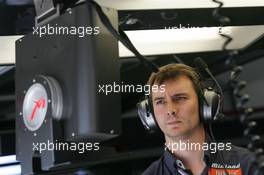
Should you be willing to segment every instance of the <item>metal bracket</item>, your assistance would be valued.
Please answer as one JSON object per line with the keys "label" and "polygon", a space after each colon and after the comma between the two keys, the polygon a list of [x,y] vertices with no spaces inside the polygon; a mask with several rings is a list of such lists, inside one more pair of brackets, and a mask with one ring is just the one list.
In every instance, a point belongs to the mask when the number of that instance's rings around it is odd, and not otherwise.
{"label": "metal bracket", "polygon": [[55,7],[53,1],[54,0],[34,0],[34,4],[36,12],[36,16],[37,15],[35,19],[35,23],[36,27],[38,27],[45,24],[54,19],[60,15],[60,9],[58,3]]}

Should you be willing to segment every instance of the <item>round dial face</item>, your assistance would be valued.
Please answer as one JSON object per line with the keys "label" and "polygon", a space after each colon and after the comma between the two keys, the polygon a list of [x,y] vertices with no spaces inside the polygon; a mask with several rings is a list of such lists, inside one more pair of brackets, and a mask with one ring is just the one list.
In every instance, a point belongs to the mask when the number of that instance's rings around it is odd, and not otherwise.
{"label": "round dial face", "polygon": [[29,88],[25,96],[23,103],[23,118],[25,125],[29,130],[34,131],[35,131],[40,128],[45,118],[47,112],[48,106],[48,97],[47,92],[45,88],[42,84],[38,83],[35,83]]}

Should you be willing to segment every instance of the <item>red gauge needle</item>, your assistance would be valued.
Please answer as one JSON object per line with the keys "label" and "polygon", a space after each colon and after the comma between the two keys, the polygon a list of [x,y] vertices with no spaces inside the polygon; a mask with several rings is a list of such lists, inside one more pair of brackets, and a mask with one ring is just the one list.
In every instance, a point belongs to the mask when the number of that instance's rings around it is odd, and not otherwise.
{"label": "red gauge needle", "polygon": [[33,120],[35,116],[37,109],[40,109],[42,107],[44,110],[45,106],[45,100],[42,98],[38,99],[40,100],[34,102],[35,104],[31,115],[30,120]]}

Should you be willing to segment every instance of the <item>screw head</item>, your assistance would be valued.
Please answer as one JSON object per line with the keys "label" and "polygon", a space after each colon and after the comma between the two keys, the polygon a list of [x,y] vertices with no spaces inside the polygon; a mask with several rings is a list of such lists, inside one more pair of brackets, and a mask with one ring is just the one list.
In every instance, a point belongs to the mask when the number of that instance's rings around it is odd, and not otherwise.
{"label": "screw head", "polygon": [[114,129],[110,130],[110,134],[114,134],[114,130],[112,130]]}

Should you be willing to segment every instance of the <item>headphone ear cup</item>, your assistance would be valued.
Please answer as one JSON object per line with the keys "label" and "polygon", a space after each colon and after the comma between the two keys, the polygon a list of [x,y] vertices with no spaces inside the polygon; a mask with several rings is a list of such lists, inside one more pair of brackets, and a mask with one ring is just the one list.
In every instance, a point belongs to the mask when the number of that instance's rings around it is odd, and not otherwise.
{"label": "headphone ear cup", "polygon": [[217,93],[212,90],[205,89],[203,92],[203,99],[200,106],[200,114],[203,121],[208,122],[215,120],[216,120],[220,110],[220,97]]}
{"label": "headphone ear cup", "polygon": [[152,108],[152,104],[150,100],[150,97],[146,97],[143,101],[139,102],[137,105],[138,114],[142,123],[144,127],[147,131],[153,131],[158,129],[158,127],[155,118]]}

